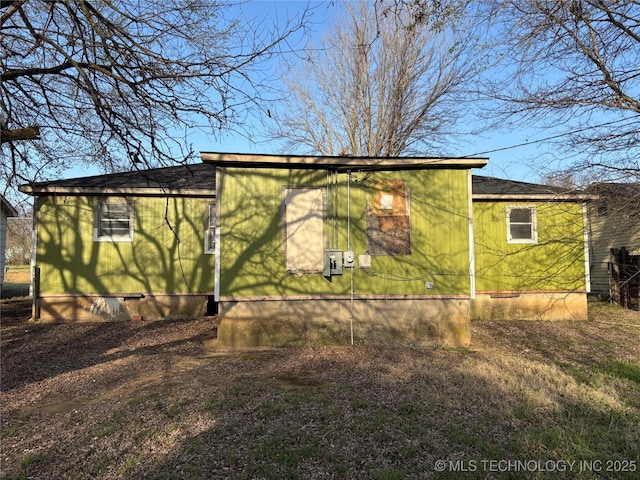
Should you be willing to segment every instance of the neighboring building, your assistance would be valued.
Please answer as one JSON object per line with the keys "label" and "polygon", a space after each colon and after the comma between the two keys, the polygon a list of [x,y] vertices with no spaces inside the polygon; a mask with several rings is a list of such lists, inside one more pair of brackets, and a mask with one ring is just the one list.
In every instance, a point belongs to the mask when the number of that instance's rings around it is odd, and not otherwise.
{"label": "neighboring building", "polygon": [[204,315],[213,295],[213,248],[209,227],[215,201],[214,170],[209,164],[193,165],[39,183],[20,187],[21,191],[34,196],[35,227],[37,243],[33,264],[39,270],[39,282],[34,287],[40,320],[112,320],[138,318],[184,318]]}
{"label": "neighboring building", "polygon": [[476,294],[472,306],[472,319],[587,320],[587,293],[589,289],[588,235],[586,228],[586,204],[592,196],[562,188],[476,176],[473,180],[473,216],[475,228],[475,250]]}
{"label": "neighboring building", "polygon": [[41,273],[36,297],[42,320],[62,320],[189,317],[218,312],[218,339],[221,344],[241,347],[316,344],[380,343],[466,345],[470,340],[470,318],[586,319],[586,262],[582,198],[537,185],[471,176],[471,169],[485,166],[487,159],[323,157],[202,153],[203,164],[41,183],[21,188],[35,197],[37,249],[33,264]]}
{"label": "neighboring building", "polygon": [[0,284],[4,282],[5,264],[6,232],[7,228],[7,218],[16,216],[17,212],[9,202],[0,194]]}
{"label": "neighboring building", "polygon": [[591,292],[606,300],[610,297],[612,288],[610,273],[610,264],[612,260],[611,250],[625,248],[629,254],[635,256],[640,255],[640,183],[597,183],[590,186],[587,190],[590,194],[597,195],[598,200],[591,203],[589,209],[589,221],[591,276]]}

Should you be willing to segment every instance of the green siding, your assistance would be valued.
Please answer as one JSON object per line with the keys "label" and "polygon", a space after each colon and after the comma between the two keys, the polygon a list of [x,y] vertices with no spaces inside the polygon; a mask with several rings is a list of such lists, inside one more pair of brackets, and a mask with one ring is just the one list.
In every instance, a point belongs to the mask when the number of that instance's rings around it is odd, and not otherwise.
{"label": "green siding", "polygon": [[[560,291],[585,289],[585,271],[583,218],[582,205],[573,203],[548,203],[474,202],[473,206],[475,241],[476,290],[484,291]],[[506,208],[512,206],[536,206],[538,238],[537,244],[507,244]]]}
{"label": "green siding", "polygon": [[134,197],[134,242],[93,242],[94,210],[99,199],[94,197],[58,196],[39,198],[38,221],[37,266],[41,269],[40,293],[154,293],[213,292],[214,256],[204,254],[204,238],[206,205],[215,201],[210,199]]}
{"label": "green siding", "polygon": [[[353,272],[355,294],[399,295],[406,294],[469,294],[469,259],[468,170],[424,170],[365,173],[354,173],[351,188],[351,245],[356,255],[356,267]],[[231,168],[222,168],[218,181],[221,213],[221,269],[220,296],[285,296],[331,294],[349,294],[351,272],[346,268],[342,276],[334,276],[329,280],[318,274],[297,275],[286,272],[282,232],[282,190],[286,187],[327,187],[326,170]],[[367,270],[357,269],[357,256],[366,253],[367,243],[366,232],[367,193],[372,180],[404,180],[410,191],[411,255],[391,256],[373,256],[371,268]],[[347,250],[347,174],[338,174],[338,245],[329,245],[332,221],[331,208],[327,213],[324,236],[327,247]],[[426,281],[434,283],[433,290],[425,290]]]}

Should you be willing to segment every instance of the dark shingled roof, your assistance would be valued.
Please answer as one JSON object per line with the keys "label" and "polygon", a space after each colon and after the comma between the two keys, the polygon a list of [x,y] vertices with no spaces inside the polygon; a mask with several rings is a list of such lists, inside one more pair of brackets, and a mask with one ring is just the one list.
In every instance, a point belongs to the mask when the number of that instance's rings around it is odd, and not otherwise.
{"label": "dark shingled roof", "polygon": [[623,210],[628,214],[636,214],[640,213],[640,182],[628,182],[624,183],[604,182],[591,184],[587,189],[587,192],[597,195],[602,200],[606,202],[608,206],[614,209]]}
{"label": "dark shingled roof", "polygon": [[640,182],[630,182],[624,183],[606,182],[605,182],[591,184],[587,189],[588,192],[592,192],[601,195],[610,195],[619,196],[636,197],[640,196]]}
{"label": "dark shingled roof", "polygon": [[[215,190],[215,165],[208,163],[194,164],[118,173],[106,174],[94,176],[35,183],[21,186],[19,190],[33,195],[58,193],[81,194],[99,194],[103,192],[113,193],[121,192],[125,194],[133,190],[140,192],[147,190],[156,194],[186,194],[194,192],[214,194]],[[515,199],[542,198],[554,198],[577,199],[577,197],[584,196],[583,192],[571,191],[565,188],[473,175],[472,180],[473,199],[490,199],[496,197]]]}
{"label": "dark shingled roof", "polygon": [[215,165],[201,163],[194,164],[118,173],[34,183],[29,185],[20,186],[21,191],[34,194],[60,192],[67,190],[80,194],[84,192],[96,192],[101,190],[114,191],[121,191],[146,189],[176,191],[215,191]]}
{"label": "dark shingled roof", "polygon": [[571,194],[577,191],[566,188],[550,186],[509,180],[500,179],[492,177],[478,176],[474,175],[472,181],[472,191],[474,195],[498,195],[521,196],[543,195],[552,196]]}
{"label": "dark shingled roof", "polygon": [[7,216],[17,216],[17,212],[13,206],[8,202],[4,196],[0,195],[0,208],[4,211]]}

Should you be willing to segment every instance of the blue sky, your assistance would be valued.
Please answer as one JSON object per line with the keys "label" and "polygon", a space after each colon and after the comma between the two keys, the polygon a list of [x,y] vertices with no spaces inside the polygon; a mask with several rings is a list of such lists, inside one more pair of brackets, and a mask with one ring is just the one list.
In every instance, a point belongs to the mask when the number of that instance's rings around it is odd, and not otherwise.
{"label": "blue sky", "polygon": [[[477,173],[496,177],[535,182],[540,180],[541,173],[530,166],[538,163],[534,160],[544,153],[544,143],[536,143],[545,136],[530,129],[526,131],[487,134],[483,136],[471,135],[464,137],[463,143],[467,147],[461,149],[460,155],[489,157],[489,164]],[[316,45],[320,44],[322,34],[331,24],[336,15],[340,15],[340,0],[328,1],[264,0],[254,0],[246,3],[238,9],[243,15],[261,17],[280,24],[308,7],[312,8],[315,36],[310,40]],[[194,145],[198,151],[209,151],[243,153],[280,153],[274,144],[254,143],[239,135],[229,135],[219,140],[199,137]]]}
{"label": "blue sky", "polygon": [[[530,166],[540,163],[534,160],[545,153],[545,143],[536,141],[545,137],[543,133],[537,134],[532,130],[506,133],[496,133],[482,137],[469,135],[462,139],[463,147],[459,149],[459,155],[489,157],[489,163],[479,174],[524,181],[539,182],[542,174]],[[243,3],[227,14],[228,19],[237,15],[247,20],[254,18],[264,21],[263,25],[267,26],[271,24],[284,25],[288,19],[296,16],[306,8],[311,7],[313,12],[313,43],[319,46],[322,33],[331,23],[331,18],[340,13],[340,1],[252,0]],[[205,151],[243,153],[282,153],[274,143],[254,143],[240,134],[227,133],[220,139],[195,130],[190,137],[195,152]],[[101,172],[84,169],[71,169],[61,174],[66,178],[97,174]]]}

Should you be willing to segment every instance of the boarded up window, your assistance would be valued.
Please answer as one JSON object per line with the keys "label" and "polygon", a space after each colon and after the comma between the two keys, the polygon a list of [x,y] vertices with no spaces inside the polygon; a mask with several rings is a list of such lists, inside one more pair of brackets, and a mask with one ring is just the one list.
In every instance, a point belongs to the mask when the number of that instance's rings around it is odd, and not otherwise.
{"label": "boarded up window", "polygon": [[283,224],[285,241],[286,263],[287,271],[293,273],[321,273],[323,266],[323,252],[324,248],[323,231],[324,208],[323,203],[323,190],[318,188],[285,188],[284,193],[284,220]]}
{"label": "boarded up window", "polygon": [[370,255],[411,255],[411,230],[409,193],[404,181],[399,180],[373,181],[368,197],[367,226],[367,247]]}

